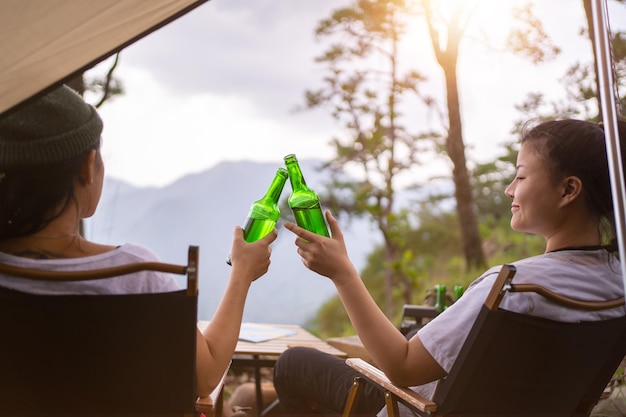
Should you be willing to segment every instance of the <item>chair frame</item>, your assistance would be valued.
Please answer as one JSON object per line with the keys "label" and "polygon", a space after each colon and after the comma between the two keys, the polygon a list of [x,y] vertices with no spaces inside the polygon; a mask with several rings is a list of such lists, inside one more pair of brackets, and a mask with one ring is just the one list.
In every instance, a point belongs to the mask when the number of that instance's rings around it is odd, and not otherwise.
{"label": "chair frame", "polygon": [[[484,410],[478,412],[457,409],[458,385],[462,388],[473,383],[469,375],[476,371],[477,365],[471,363],[471,359],[465,360],[472,352],[482,326],[488,315],[508,315],[531,321],[542,321],[548,324],[558,322],[498,309],[499,305],[506,292],[536,292],[556,302],[569,307],[590,310],[599,310],[624,306],[624,297],[613,300],[597,302],[582,301],[564,297],[532,284],[512,284],[516,269],[511,265],[504,265],[500,272],[470,333],[453,367],[447,377],[440,381],[432,399],[426,398],[408,388],[394,385],[381,370],[358,358],[347,359],[346,363],[358,371],[363,376],[355,378],[343,412],[344,417],[351,416],[364,383],[375,383],[384,394],[387,410],[390,417],[399,416],[398,403],[402,403],[421,416],[519,416],[544,416],[540,407],[533,411],[517,412],[513,411],[490,414]],[[576,416],[588,416],[619,364],[626,354],[626,316],[620,318],[580,324],[589,327],[593,323],[598,323],[609,328],[612,335],[606,357],[601,358],[604,362],[583,395],[578,397],[579,403],[574,409],[561,415]],[[532,406],[540,404],[541,399],[531,398],[527,400]],[[498,396],[498,392],[490,391],[489,395]],[[511,356],[509,360],[516,361],[517,356]],[[551,417],[558,414],[548,413]],[[574,326],[579,324],[567,323]]]}
{"label": "chair frame", "polygon": [[434,306],[409,304],[404,304],[402,312],[402,321],[400,327],[401,332],[406,335],[409,331],[416,330],[424,326],[429,321],[436,317],[437,314]]}
{"label": "chair frame", "polygon": [[[195,396],[195,345],[197,322],[198,272],[199,250],[198,246],[188,246],[187,265],[179,265],[161,262],[141,262],[113,267],[87,271],[53,271],[29,269],[0,263],[0,273],[7,275],[24,278],[49,281],[79,281],[111,278],[142,271],[156,271],[187,276],[187,289],[171,293],[139,294],[117,295],[54,295],[50,296],[46,295],[25,294],[18,291],[3,289],[5,295],[11,297],[20,297],[24,299],[31,297],[40,297],[34,299],[49,302],[54,310],[54,299],[63,300],[80,300],[86,305],[96,302],[112,302],[116,304],[131,305],[135,299],[140,300],[146,300],[153,305],[158,305],[159,301],[172,296],[180,301],[175,301],[185,308],[190,313],[184,313],[190,320],[185,324],[183,332],[193,332],[193,335],[187,334],[188,346],[192,361],[187,360],[186,371],[194,375],[191,381],[187,382],[185,386],[194,389],[189,394],[190,403],[187,407],[187,411],[175,412],[175,415],[193,416],[202,413],[208,417],[220,416],[222,411],[223,387],[227,369],[219,385],[209,396],[200,398]],[[29,411],[24,414],[12,410],[12,415],[29,415]],[[87,415],[94,414],[87,408],[81,415]],[[137,400],[149,404],[150,398]],[[37,412],[37,416],[43,416],[48,414]],[[106,399],[106,392],[102,392],[102,398]],[[0,411],[3,406],[0,402]],[[99,408],[94,406],[95,411]]]}

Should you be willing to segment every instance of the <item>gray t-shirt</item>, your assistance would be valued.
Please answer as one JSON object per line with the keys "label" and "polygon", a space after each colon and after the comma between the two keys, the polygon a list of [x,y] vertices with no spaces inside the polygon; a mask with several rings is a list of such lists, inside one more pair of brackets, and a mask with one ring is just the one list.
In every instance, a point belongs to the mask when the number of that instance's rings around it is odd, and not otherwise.
{"label": "gray t-shirt", "polygon": [[[0,274],[0,286],[29,293],[40,294],[122,294],[153,293],[175,291],[180,288],[174,277],[169,274],[153,271],[142,271],[122,276],[97,280],[69,282],[59,281],[53,282],[11,277]],[[160,261],[157,255],[149,249],[135,244],[127,243],[111,251],[97,255],[78,258],[48,259],[43,260],[20,257],[0,252],[0,262],[16,266],[48,270],[66,270],[70,271],[99,269],[139,262],[156,262]]]}
{"label": "gray t-shirt", "polygon": [[[573,250],[565,250],[540,255],[514,262],[517,272],[513,279],[514,283],[532,283],[540,285],[556,293],[569,297],[591,301],[601,301],[618,298],[624,295],[623,283],[619,261],[604,250],[587,251]],[[496,266],[488,270],[471,284],[460,299],[417,332],[424,346],[446,372],[450,371],[469,332],[502,266]],[[533,293],[510,293],[505,296],[500,307],[508,310],[565,322],[573,322],[601,320],[624,316],[626,312],[624,307],[601,311],[573,310],[548,301],[541,296]],[[427,398],[432,398],[437,381],[411,388]],[[400,416],[414,416],[407,408],[400,404]],[[377,415],[386,416],[386,408]]]}

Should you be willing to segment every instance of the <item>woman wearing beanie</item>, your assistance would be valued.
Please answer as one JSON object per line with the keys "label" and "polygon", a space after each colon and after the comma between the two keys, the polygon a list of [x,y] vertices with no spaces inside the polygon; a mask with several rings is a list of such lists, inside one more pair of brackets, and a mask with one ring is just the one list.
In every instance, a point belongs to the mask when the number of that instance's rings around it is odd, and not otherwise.
{"label": "woman wearing beanie", "polygon": [[[104,166],[100,151],[100,137],[103,125],[95,109],[83,101],[81,96],[66,86],[62,86],[49,93],[0,116],[0,262],[22,267],[52,270],[89,270],[145,261],[160,261],[150,249],[129,243],[118,246],[104,245],[89,241],[79,234],[80,221],[93,215],[99,203],[104,179]],[[209,325],[197,339],[197,388],[199,397],[208,395],[218,383],[230,362],[237,341],[246,297],[251,283],[266,273],[270,263],[270,244],[277,238],[275,231],[257,242],[249,243],[244,241],[241,228],[236,225],[231,250],[232,269],[225,293]],[[0,286],[34,294],[120,294],[166,292],[180,289],[173,277],[159,272],[145,271],[114,278],[79,282],[44,282],[0,275]]]}

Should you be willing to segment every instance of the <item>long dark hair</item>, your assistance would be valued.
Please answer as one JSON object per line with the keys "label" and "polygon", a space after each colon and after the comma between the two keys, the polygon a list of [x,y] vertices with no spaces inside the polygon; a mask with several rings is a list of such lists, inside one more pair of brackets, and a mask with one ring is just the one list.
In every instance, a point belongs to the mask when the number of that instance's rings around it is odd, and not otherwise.
{"label": "long dark hair", "polygon": [[57,163],[43,165],[31,168],[8,171],[0,174],[0,239],[5,239],[29,235],[40,231],[56,218],[75,200],[74,189],[74,181],[79,176],[83,160],[92,149],[99,151],[100,143],[99,141],[93,146],[72,159]]}
{"label": "long dark hair", "polygon": [[[546,162],[552,179],[557,181],[567,176],[576,176],[583,182],[583,196],[590,213],[599,221],[601,238],[607,249],[614,254],[618,251],[615,223],[613,200],[604,132],[602,125],[579,120],[564,119],[544,122],[534,126],[525,126],[522,133],[521,143],[528,142]],[[622,160],[626,161],[626,122],[620,120],[618,124],[621,147],[620,149]]]}

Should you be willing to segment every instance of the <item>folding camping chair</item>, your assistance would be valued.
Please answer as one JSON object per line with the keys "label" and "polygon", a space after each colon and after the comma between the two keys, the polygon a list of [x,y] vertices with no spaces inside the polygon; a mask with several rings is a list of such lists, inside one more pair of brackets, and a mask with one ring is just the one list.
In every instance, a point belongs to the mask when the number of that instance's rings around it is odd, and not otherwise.
{"label": "folding camping chair", "polygon": [[198,281],[198,247],[189,246],[187,265],[146,262],[98,270],[68,272],[32,270],[0,264],[0,273],[39,280],[88,280],[114,277],[143,270],[154,270],[187,276],[187,290],[163,293],[116,295],[33,295],[4,288],[0,291],[0,415],[23,416],[192,416],[201,412],[211,417],[221,412],[221,384],[210,397],[197,398],[195,376]]}
{"label": "folding camping chair", "polygon": [[431,400],[423,397],[408,388],[395,386],[380,370],[359,359],[350,359],[346,361],[365,377],[356,377],[343,414],[350,417],[364,383],[375,383],[384,393],[389,416],[398,416],[398,402],[407,406],[417,414],[429,416],[497,416],[501,417],[542,416],[588,416],[626,353],[626,317],[601,321],[574,323],[565,323],[503,310],[498,307],[506,292],[533,291],[569,307],[596,310],[618,307],[624,304],[624,298],[603,302],[586,302],[562,297],[536,285],[511,283],[516,269],[506,264],[502,269],[465,342],[455,363],[447,377],[441,380]]}

